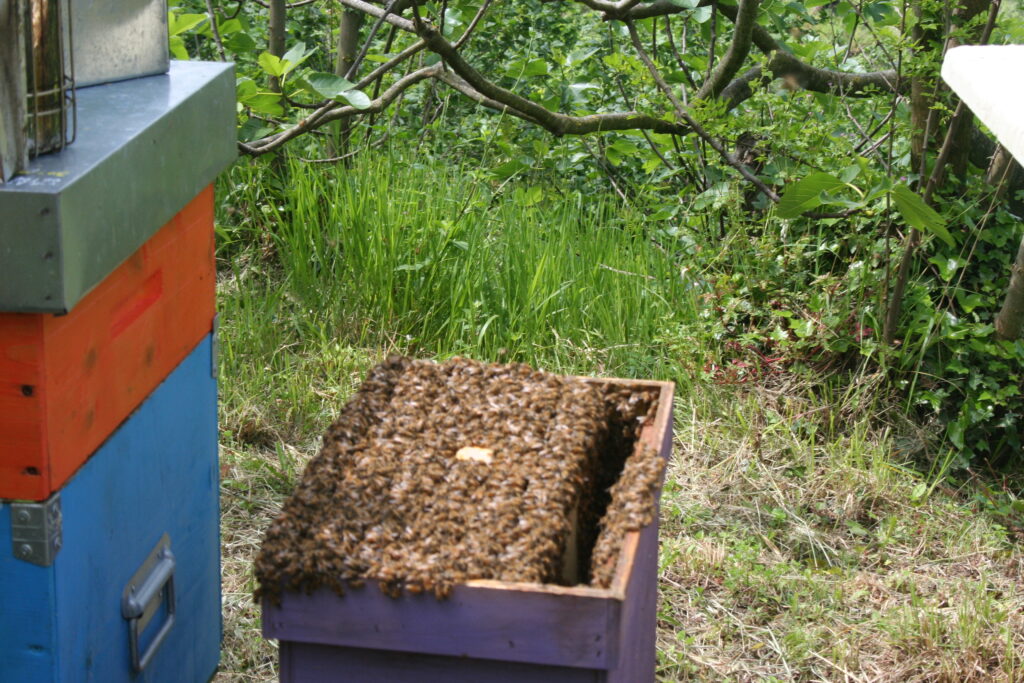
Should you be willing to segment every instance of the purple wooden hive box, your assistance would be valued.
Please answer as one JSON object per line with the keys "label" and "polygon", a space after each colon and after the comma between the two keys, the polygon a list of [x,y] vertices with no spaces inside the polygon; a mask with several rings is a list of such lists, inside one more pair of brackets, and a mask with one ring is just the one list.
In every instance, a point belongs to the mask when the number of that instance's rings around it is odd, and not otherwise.
{"label": "purple wooden hive box", "polygon": [[[280,606],[263,601],[263,636],[279,640],[281,682],[340,681],[359,683],[526,683],[648,683],[654,680],[658,553],[658,516],[651,524],[626,536],[610,589],[477,580],[456,586],[449,598],[440,601],[430,594],[404,595],[394,600],[372,586],[339,596],[325,587],[309,595],[295,591],[283,592]],[[666,461],[671,456],[673,383],[629,380],[599,380],[605,382],[659,390],[659,404],[655,420],[642,428],[638,441],[657,450]]]}

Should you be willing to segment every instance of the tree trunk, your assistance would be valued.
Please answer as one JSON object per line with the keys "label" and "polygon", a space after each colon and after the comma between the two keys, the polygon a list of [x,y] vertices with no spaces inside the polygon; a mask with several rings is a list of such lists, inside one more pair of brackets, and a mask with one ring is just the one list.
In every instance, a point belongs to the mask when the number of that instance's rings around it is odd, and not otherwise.
{"label": "tree trunk", "polygon": [[[269,7],[268,28],[269,38],[268,51],[279,58],[285,54],[286,31],[286,0],[269,0]],[[281,84],[275,76],[270,78],[270,89],[277,92],[281,91]]]}
{"label": "tree trunk", "polygon": [[1024,328],[1024,240],[1022,240],[1012,267],[1010,283],[1001,309],[996,319],[996,337],[1005,340],[1014,340],[1021,337],[1022,328]]}
{"label": "tree trunk", "polygon": [[[347,9],[342,12],[339,28],[335,69],[336,75],[348,78],[360,47],[359,41],[361,28],[366,14],[353,10]],[[345,119],[337,124],[337,129],[331,140],[331,147],[333,155],[342,155],[347,151],[351,130],[351,119]]]}
{"label": "tree trunk", "polygon": [[[923,180],[926,174],[925,157],[927,138],[930,134],[928,122],[931,115],[931,98],[927,82],[920,76],[914,76],[911,80],[910,113],[911,117],[911,168],[920,174]],[[921,27],[922,21],[922,11],[920,2],[914,2],[912,8],[917,20],[911,30],[911,34],[915,53],[927,50],[924,44],[926,39],[925,33]]]}
{"label": "tree trunk", "polygon": [[[961,125],[955,133],[949,164],[950,172],[955,177],[962,181],[966,175],[971,148],[972,128],[968,125]],[[953,13],[954,32],[983,13],[989,13],[992,4],[991,0],[961,0]],[[983,25],[978,24],[966,37],[966,43],[951,35],[949,42],[949,48],[955,47],[962,44],[977,44],[982,37]]]}

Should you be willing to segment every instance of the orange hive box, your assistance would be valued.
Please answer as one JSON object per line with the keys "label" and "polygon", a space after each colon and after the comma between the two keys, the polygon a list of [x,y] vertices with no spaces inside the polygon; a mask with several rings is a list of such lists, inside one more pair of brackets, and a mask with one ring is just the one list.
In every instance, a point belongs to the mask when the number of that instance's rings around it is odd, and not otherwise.
{"label": "orange hive box", "polygon": [[42,501],[62,485],[211,330],[215,309],[215,277],[213,211],[213,189],[210,185],[85,297],[67,315],[0,313],[0,498]]}

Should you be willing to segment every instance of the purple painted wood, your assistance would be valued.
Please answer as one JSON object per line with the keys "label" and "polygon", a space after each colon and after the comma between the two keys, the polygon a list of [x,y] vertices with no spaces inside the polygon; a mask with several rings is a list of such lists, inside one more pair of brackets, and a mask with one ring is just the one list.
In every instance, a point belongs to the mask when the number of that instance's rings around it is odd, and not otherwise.
{"label": "purple painted wood", "polygon": [[[281,681],[357,681],[406,683],[435,681],[544,682],[648,683],[654,681],[657,583],[658,520],[641,530],[627,535],[612,586],[608,589],[474,581],[456,587],[451,597],[440,602],[431,595],[406,595],[394,600],[373,587],[351,591],[342,599],[326,588],[309,595],[286,591],[280,605],[263,604],[263,630],[265,637],[280,640]],[[671,383],[624,380],[594,380],[657,388],[661,391],[658,415],[640,434],[640,440],[669,459],[672,445],[672,404],[674,387]]]}
{"label": "purple painted wood", "polygon": [[[618,667],[608,673],[607,683],[633,683],[639,681],[654,681],[656,666],[656,626],[658,559],[658,515],[653,522],[640,531],[633,566],[625,592],[626,597],[620,640],[620,659]],[[658,415],[665,425],[659,447],[660,454],[668,461],[671,457],[672,439],[671,404],[667,416]],[[660,505],[660,486],[658,493]]]}
{"label": "purple painted wood", "polygon": [[450,597],[440,601],[431,594],[405,595],[397,599],[387,597],[374,586],[351,591],[342,598],[325,588],[308,595],[290,591],[283,596],[281,607],[263,604],[263,627],[264,637],[303,642],[545,664],[550,665],[606,669],[614,666],[618,640],[609,636],[617,633],[621,603],[608,592],[589,589],[563,589],[559,592],[531,589],[543,587],[524,584],[524,590],[468,585],[457,586]]}
{"label": "purple painted wood", "polygon": [[600,683],[605,672],[589,669],[560,667],[494,660],[464,658],[412,653],[403,653],[302,643],[286,642],[281,644],[281,683],[482,683],[585,683]]}

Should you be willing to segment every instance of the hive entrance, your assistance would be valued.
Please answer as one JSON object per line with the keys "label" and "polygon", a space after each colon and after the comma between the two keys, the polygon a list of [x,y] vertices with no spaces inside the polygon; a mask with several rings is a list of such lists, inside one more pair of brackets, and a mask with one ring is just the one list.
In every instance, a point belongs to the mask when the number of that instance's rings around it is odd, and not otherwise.
{"label": "hive entrance", "polygon": [[340,594],[371,579],[392,595],[430,591],[443,598],[455,584],[476,578],[516,582],[609,585],[625,532],[650,522],[662,463],[656,452],[634,448],[639,427],[654,415],[655,392],[555,376],[520,365],[488,365],[457,358],[442,364],[394,358],[375,368],[325,436],[322,451],[310,462],[299,486],[267,533],[256,567],[260,594],[275,597],[282,588],[311,590],[327,585]]}

